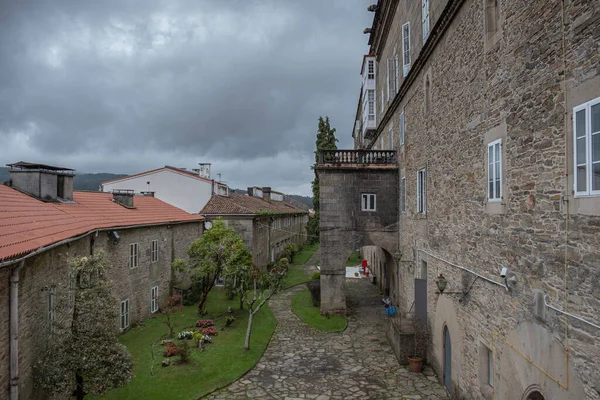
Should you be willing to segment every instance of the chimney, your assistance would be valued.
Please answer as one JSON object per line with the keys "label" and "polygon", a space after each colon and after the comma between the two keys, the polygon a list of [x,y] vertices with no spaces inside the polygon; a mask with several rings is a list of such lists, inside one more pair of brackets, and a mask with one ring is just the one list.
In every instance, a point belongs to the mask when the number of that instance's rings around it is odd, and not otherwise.
{"label": "chimney", "polygon": [[39,199],[46,201],[73,201],[73,185],[74,171],[73,169],[42,164],[30,163],[21,161],[13,164],[7,164],[10,168],[10,186]]}
{"label": "chimney", "polygon": [[211,179],[211,163],[199,163],[198,174],[201,178]]}
{"label": "chimney", "polygon": [[142,191],[141,194],[146,197],[155,197],[155,192],[153,191]]}
{"label": "chimney", "polygon": [[268,201],[270,201],[271,197],[271,187],[264,187],[262,188],[263,196],[263,200]]}
{"label": "chimney", "polygon": [[134,208],[134,191],[125,189],[116,189],[112,191],[113,197],[113,201],[127,208]]}
{"label": "chimney", "polygon": [[247,193],[249,196],[253,196],[253,187],[248,187],[247,189]]}

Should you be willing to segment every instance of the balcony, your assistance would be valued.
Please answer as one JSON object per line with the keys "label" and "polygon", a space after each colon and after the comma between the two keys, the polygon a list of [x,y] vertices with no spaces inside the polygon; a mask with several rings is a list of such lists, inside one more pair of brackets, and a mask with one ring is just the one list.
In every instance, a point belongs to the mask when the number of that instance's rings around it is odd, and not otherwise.
{"label": "balcony", "polygon": [[393,150],[321,150],[319,153],[319,159],[318,168],[337,167],[351,167],[355,168],[364,167],[370,167],[397,168],[397,153]]}

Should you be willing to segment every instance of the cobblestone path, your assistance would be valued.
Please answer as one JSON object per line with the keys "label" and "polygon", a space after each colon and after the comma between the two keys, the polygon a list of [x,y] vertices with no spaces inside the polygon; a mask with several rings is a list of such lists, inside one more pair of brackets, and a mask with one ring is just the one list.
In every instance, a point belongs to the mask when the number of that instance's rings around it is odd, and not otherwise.
{"label": "cobblestone path", "polygon": [[446,392],[429,369],[422,374],[409,373],[404,366],[399,365],[385,336],[385,315],[377,289],[366,279],[348,279],[346,284],[350,308],[350,312],[347,329],[340,333],[317,332],[301,322],[291,310],[291,299],[294,293],[304,289],[305,285],[297,286],[279,294],[270,301],[270,306],[279,322],[272,340],[263,357],[253,369],[237,381],[227,387],[208,395],[205,399],[316,399],[320,400],[383,399],[447,399]]}

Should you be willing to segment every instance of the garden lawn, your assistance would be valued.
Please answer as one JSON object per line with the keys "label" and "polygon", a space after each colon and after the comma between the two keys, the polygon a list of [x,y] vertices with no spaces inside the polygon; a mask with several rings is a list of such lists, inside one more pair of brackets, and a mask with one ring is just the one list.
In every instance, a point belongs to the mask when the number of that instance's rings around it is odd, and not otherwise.
{"label": "garden lawn", "polygon": [[354,251],[350,256],[347,261],[346,264],[346,266],[356,266],[361,265],[361,262],[360,255],[358,252]]}
{"label": "garden lawn", "polygon": [[293,264],[296,265],[304,265],[310,258],[319,248],[320,247],[320,243],[315,243],[313,244],[304,246],[302,250],[297,253],[293,256]]}
{"label": "garden lawn", "polygon": [[306,275],[306,274],[302,268],[297,266],[291,265],[288,269],[285,276],[283,277],[282,284],[283,290],[299,284],[305,283],[311,280],[311,276]]}
{"label": "garden lawn", "polygon": [[[165,346],[160,345],[160,340],[165,339],[168,332],[167,326],[162,322],[166,319],[163,315],[146,320],[144,326],[134,328],[120,337],[120,341],[130,350],[134,361],[134,376],[128,386],[108,392],[102,399],[132,399],[158,400],[169,399],[194,400],[217,388],[224,386],[234,381],[255,365],[262,355],[276,327],[276,321],[272,312],[266,305],[255,315],[249,351],[244,350],[244,341],[247,324],[247,309],[239,310],[239,299],[228,300],[223,290],[213,289],[209,295],[206,308],[210,314],[201,317],[197,315],[197,306],[188,306],[173,315],[176,325],[174,342],[180,342],[176,339],[178,331],[193,330],[197,319],[213,319],[218,333],[206,347],[203,352],[194,347],[194,340],[188,342],[193,346],[190,364],[174,365],[178,356],[168,358],[171,362],[170,367],[161,367]],[[232,325],[224,330],[226,311],[230,305],[234,311],[235,320]],[[152,347],[155,341],[159,342]]]}
{"label": "garden lawn", "polygon": [[346,316],[321,316],[319,307],[313,307],[310,292],[307,290],[306,290],[295,293],[292,299],[292,310],[301,320],[310,326],[318,330],[332,332],[337,332],[342,331],[346,328],[347,324]]}

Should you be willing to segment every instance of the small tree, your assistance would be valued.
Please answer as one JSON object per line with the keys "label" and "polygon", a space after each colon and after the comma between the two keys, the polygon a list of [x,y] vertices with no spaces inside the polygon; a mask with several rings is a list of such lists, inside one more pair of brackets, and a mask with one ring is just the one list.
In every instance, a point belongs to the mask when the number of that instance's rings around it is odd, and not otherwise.
{"label": "small tree", "polygon": [[128,351],[118,340],[119,331],[117,327],[118,315],[118,305],[111,292],[111,282],[105,278],[105,260],[101,253],[93,256],[74,258],[69,261],[71,282],[70,291],[62,290],[57,301],[57,316],[65,317],[57,321],[45,348],[35,366],[35,376],[38,385],[48,392],[63,394],[71,392],[79,400],[83,399],[87,393],[101,394],[110,389],[126,385],[132,377],[133,367],[131,356]]}
{"label": "small tree", "polygon": [[165,315],[165,320],[163,321],[167,326],[169,330],[169,337],[174,337],[174,330],[176,326],[172,319],[172,315],[178,311],[182,309],[181,296],[177,295],[174,295],[169,297],[166,301],[164,306],[161,310],[161,314]]}
{"label": "small tree", "polygon": [[247,330],[245,340],[244,348],[249,351],[252,326],[254,317],[260,309],[272,296],[278,292],[281,286],[282,275],[276,272],[271,272],[254,266],[250,272],[249,280],[251,280],[254,289],[244,292],[244,299],[248,307],[248,313],[249,313]]}
{"label": "small tree", "polygon": [[239,235],[232,229],[227,227],[221,219],[217,219],[213,224],[210,230],[206,230],[203,235],[191,244],[187,252],[189,260],[176,259],[173,265],[174,270],[183,270],[189,272],[192,278],[201,281],[202,292],[197,311],[202,315],[209,292],[214,288],[218,276],[234,276],[237,269],[247,265],[251,258],[245,244]]}

